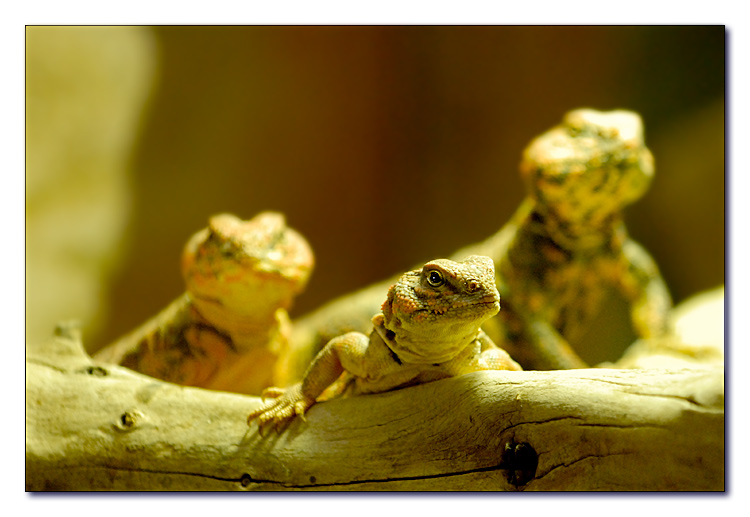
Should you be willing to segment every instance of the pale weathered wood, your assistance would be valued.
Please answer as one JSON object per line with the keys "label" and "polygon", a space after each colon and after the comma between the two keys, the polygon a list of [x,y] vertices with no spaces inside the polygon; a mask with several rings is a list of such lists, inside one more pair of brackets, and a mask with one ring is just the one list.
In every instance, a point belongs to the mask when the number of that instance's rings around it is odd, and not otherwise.
{"label": "pale weathered wood", "polygon": [[[61,328],[60,335],[45,346],[27,351],[26,394],[26,485],[28,490],[583,490],[724,490],[724,428],[723,367],[688,370],[582,370],[547,372],[483,372],[388,393],[324,402],[309,410],[307,423],[296,419],[282,435],[258,436],[256,427],[247,427],[245,416],[258,402],[257,398],[172,385],[113,366],[95,363],[86,355],[73,332]],[[528,443],[538,453],[538,468],[528,481],[521,472],[515,484],[510,483],[513,464],[503,453],[507,443]]]}

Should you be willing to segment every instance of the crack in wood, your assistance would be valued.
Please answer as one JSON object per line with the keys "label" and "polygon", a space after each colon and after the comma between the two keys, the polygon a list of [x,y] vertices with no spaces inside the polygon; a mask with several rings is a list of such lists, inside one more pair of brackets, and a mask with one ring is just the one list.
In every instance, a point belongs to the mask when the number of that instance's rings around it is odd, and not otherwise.
{"label": "crack in wood", "polygon": [[343,482],[320,483],[302,484],[291,484],[273,480],[264,480],[250,479],[257,484],[276,484],[285,488],[319,488],[345,486],[349,486],[372,483],[385,483],[434,479],[446,478],[501,470],[508,468],[502,464],[492,466],[475,468],[462,471],[416,476],[406,476],[390,478],[379,478],[373,479],[355,480]]}
{"label": "crack in wood", "polygon": [[561,468],[567,468],[580,462],[588,459],[595,458],[612,458],[610,457],[629,455],[636,454],[633,452],[618,452],[620,453],[600,454],[601,455],[594,454],[590,454],[582,456],[576,459],[569,462],[556,465],[553,466],[546,471],[538,474],[535,478],[535,480],[540,480],[554,471]]}
{"label": "crack in wood", "polygon": [[671,399],[684,401],[701,409],[710,411],[720,409],[715,406],[707,405],[701,403],[696,400],[691,396],[684,396],[668,394],[642,393],[637,393],[636,395]]}
{"label": "crack in wood", "polygon": [[534,421],[528,420],[507,426],[502,432],[506,432],[517,427],[527,425],[545,424],[559,421],[570,420],[585,420],[581,417],[576,416],[568,415],[570,416],[555,417],[543,420],[536,420]]}
{"label": "crack in wood", "polygon": [[323,483],[298,484],[269,479],[257,479],[244,472],[239,478],[215,476],[203,473],[130,468],[108,466],[88,467],[71,467],[86,469],[100,469],[114,471],[138,472],[161,475],[181,475],[198,477],[239,484],[247,488],[251,483],[258,485],[268,484],[290,489],[304,489],[327,488],[341,486],[349,486],[372,483],[385,483],[446,478],[508,469],[504,464],[476,468],[462,471],[416,476],[406,476],[390,478],[382,478]]}

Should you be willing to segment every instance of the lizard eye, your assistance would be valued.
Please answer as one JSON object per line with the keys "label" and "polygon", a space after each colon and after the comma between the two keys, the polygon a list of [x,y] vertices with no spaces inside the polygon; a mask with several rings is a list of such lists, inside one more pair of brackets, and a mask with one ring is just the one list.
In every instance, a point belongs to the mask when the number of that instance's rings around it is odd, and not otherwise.
{"label": "lizard eye", "polygon": [[438,270],[432,270],[426,273],[426,279],[429,285],[433,287],[438,287],[444,284],[445,281],[443,276]]}
{"label": "lizard eye", "polygon": [[210,244],[211,249],[215,249],[220,253],[222,257],[229,258],[235,255],[235,246],[231,240],[229,240],[219,232],[209,226],[209,234],[205,241],[206,245]]}
{"label": "lizard eye", "polygon": [[219,249],[222,256],[226,258],[230,258],[234,256],[235,252],[234,248],[231,242],[226,242],[222,243]]}

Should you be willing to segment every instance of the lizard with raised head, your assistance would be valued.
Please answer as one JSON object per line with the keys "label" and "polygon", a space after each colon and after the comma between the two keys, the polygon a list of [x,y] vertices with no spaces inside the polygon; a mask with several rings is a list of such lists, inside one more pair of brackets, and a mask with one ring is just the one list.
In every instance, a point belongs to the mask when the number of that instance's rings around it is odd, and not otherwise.
{"label": "lizard with raised head", "polygon": [[[653,158],[644,142],[642,121],[636,113],[623,110],[604,112],[580,108],[566,114],[562,123],[533,140],[524,152],[521,168],[528,195],[512,218],[500,231],[483,242],[459,250],[452,257],[474,254],[490,256],[496,265],[498,289],[504,301],[504,309],[483,327],[490,337],[526,369],[551,369],[580,368],[586,366],[571,346],[591,323],[609,286],[617,288],[628,302],[634,334],[638,337],[658,336],[667,332],[671,298],[655,263],[646,250],[628,236],[622,216],[622,208],[642,197],[654,175]],[[297,375],[301,365],[329,339],[341,332],[366,328],[367,319],[392,280],[388,280],[336,300],[294,322],[293,346],[295,350]]]}
{"label": "lizard with raised head", "polygon": [[488,257],[471,256],[460,262],[439,259],[428,262],[420,269],[407,272],[390,288],[380,313],[372,318],[373,331],[368,336],[358,332],[351,332],[332,339],[316,356],[308,368],[302,381],[288,388],[269,388],[262,396],[275,398],[253,411],[248,418],[248,425],[257,418],[260,431],[270,424],[278,430],[297,415],[301,416],[323,396],[326,400],[333,397],[378,393],[482,370],[521,370],[520,366],[490,340],[479,326],[500,310],[500,298],[495,285],[494,263]]}
{"label": "lizard with raised head", "polygon": [[187,242],[182,255],[182,272],[187,291],[156,316],[137,329],[95,354],[96,359],[122,365],[147,375],[179,384],[258,395],[265,387],[287,383],[287,355],[291,326],[287,312],[294,298],[305,287],[313,266],[314,258],[308,243],[300,234],[286,226],[284,216],[275,212],[263,212],[246,222],[229,213],[212,216],[207,227],[194,234]]}

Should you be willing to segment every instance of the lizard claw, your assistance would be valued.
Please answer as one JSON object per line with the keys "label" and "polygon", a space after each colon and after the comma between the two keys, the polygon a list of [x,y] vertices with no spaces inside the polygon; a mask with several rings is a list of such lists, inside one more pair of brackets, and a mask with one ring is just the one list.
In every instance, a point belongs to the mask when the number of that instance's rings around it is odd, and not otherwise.
{"label": "lizard claw", "polygon": [[307,421],[306,420],[305,414],[314,401],[310,402],[307,400],[302,400],[297,402],[294,406],[294,411],[295,415],[299,416],[303,421]]}
{"label": "lizard claw", "polygon": [[263,393],[275,398],[274,400],[263,404],[250,413],[247,420],[249,426],[253,420],[257,419],[260,435],[264,434],[263,428],[268,424],[272,424],[277,433],[282,428],[296,416],[300,416],[304,420],[304,414],[316,401],[305,396],[302,392],[301,385],[298,384],[288,389],[270,388]]}

